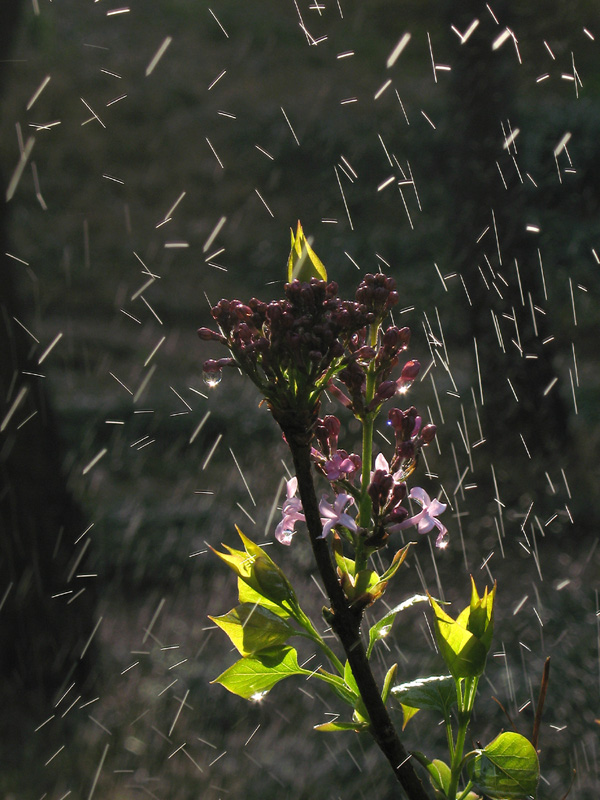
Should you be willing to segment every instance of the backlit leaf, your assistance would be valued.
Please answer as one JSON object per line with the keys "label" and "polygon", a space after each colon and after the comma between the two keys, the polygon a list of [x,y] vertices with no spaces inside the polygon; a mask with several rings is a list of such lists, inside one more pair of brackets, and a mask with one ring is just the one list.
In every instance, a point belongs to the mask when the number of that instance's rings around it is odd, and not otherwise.
{"label": "backlit leaf", "polygon": [[358,732],[368,730],[369,726],[369,722],[329,722],[314,726],[314,730],[322,732],[328,732],[351,731]]}
{"label": "backlit leaf", "polygon": [[296,633],[295,629],[278,616],[263,606],[247,603],[243,603],[225,614],[217,617],[210,617],[229,637],[242,656],[246,656],[269,647],[282,644],[292,635]]}
{"label": "backlit leaf", "polygon": [[258,604],[280,617],[286,619],[292,615],[283,607],[269,600],[255,590],[246,582],[238,577],[238,593],[240,603],[249,603],[253,605]]}
{"label": "backlit leaf", "polygon": [[429,598],[424,595],[415,595],[387,612],[377,623],[372,626],[369,632],[369,642],[367,650],[367,657],[370,657],[376,641],[388,635],[391,629],[397,614],[417,603],[422,602],[428,602]]}
{"label": "backlit leaf", "polygon": [[320,280],[327,280],[327,275],[326,270],[322,262],[314,252],[305,237],[300,222],[298,222],[296,236],[291,230],[291,249],[288,261],[288,282],[297,279],[303,282],[309,282],[312,277],[316,278]]}
{"label": "backlit leaf", "polygon": [[404,716],[404,728],[412,717],[421,709],[428,709],[441,712],[446,719],[450,709],[457,700],[455,682],[453,676],[431,676],[426,678],[419,679],[392,687],[391,692],[394,698],[401,704]]}
{"label": "backlit leaf", "polygon": [[289,646],[279,646],[263,650],[250,656],[243,657],[226,670],[212,682],[220,684],[233,693],[245,699],[259,699],[284,678],[300,674],[305,675],[310,673],[298,666],[296,650]]}
{"label": "backlit leaf", "polygon": [[535,798],[539,776],[539,766],[537,754],[531,742],[521,735],[513,732],[506,732],[501,734],[482,750],[478,751],[476,757],[467,764],[468,774],[476,789],[494,800],[525,800]]}

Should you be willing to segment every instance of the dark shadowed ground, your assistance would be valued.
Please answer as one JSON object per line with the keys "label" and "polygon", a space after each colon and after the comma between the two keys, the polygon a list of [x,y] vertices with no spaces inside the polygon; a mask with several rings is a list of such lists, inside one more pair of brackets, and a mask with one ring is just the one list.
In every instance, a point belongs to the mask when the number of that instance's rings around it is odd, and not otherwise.
{"label": "dark shadowed ground", "polygon": [[[484,744],[503,727],[530,733],[544,659],[553,658],[541,739],[542,799],[560,800],[577,770],[571,797],[597,800],[600,666],[598,606],[598,281],[600,266],[600,16],[594,2],[453,3],[329,0],[325,3],[159,0],[149,3],[27,2],[6,69],[0,128],[0,157],[10,236],[2,268],[18,289],[1,297],[6,344],[0,412],[3,508],[16,509],[14,452],[34,484],[73,503],[76,530],[56,523],[40,543],[23,545],[0,593],[6,687],[13,709],[2,726],[0,786],[5,797],[295,798],[391,797],[397,790],[368,739],[312,731],[337,705],[319,689],[290,680],[277,686],[260,704],[248,704],[209,682],[234,659],[227,642],[206,616],[227,611],[235,601],[233,579],[207,549],[224,541],[235,546],[235,523],[258,542],[272,542],[282,479],[291,460],[254,388],[233,373],[211,391],[202,381],[201,361],[217,353],[194,333],[219,297],[276,297],[285,278],[290,229],[299,218],[331,275],[349,293],[363,272],[382,269],[396,277],[403,297],[396,318],[414,331],[410,352],[424,367],[407,400],[438,425],[439,436],[420,468],[419,483],[447,501],[451,546],[435,554],[425,538],[385,601],[392,605],[424,588],[464,605],[472,572],[479,586],[498,580],[497,633],[472,735]],[[400,681],[439,671],[426,617],[417,606],[380,649],[378,670],[398,660]],[[289,573],[318,621],[321,601],[299,536],[290,550],[274,544],[270,551]],[[438,720],[422,711],[406,730],[407,746],[438,755],[443,737]],[[34,443],[51,434],[53,458],[42,467]],[[20,540],[6,521],[2,566]],[[18,624],[25,595],[37,603],[26,628]],[[33,416],[33,398],[43,397],[50,414]],[[405,31],[412,35],[401,55],[391,57]],[[73,671],[91,653],[90,673]]]}

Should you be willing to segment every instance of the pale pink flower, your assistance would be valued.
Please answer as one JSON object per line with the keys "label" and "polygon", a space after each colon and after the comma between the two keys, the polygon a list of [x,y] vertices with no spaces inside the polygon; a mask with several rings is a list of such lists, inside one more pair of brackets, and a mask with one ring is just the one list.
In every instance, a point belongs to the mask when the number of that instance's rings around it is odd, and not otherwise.
{"label": "pale pink flower", "polygon": [[354,499],[351,495],[340,493],[336,498],[333,504],[328,503],[324,494],[319,504],[319,510],[323,526],[323,530],[321,538],[325,538],[333,527],[339,524],[354,532],[358,529],[355,519],[345,512],[345,507],[350,503],[354,503]]}
{"label": "pale pink flower", "polygon": [[446,527],[436,518],[447,509],[447,505],[440,502],[436,499],[430,499],[429,495],[420,487],[413,487],[408,496],[422,506],[422,510],[415,515],[394,526],[391,526],[387,529],[391,532],[412,526],[416,526],[419,533],[422,534],[429,533],[435,526],[439,532],[436,541],[436,546],[440,548],[446,547],[448,543],[448,532]]}
{"label": "pale pink flower", "polygon": [[295,523],[298,521],[305,521],[301,500],[295,496],[297,489],[297,478],[294,477],[287,482],[287,496],[282,508],[282,520],[277,526],[275,532],[275,537],[281,544],[290,545],[295,531]]}

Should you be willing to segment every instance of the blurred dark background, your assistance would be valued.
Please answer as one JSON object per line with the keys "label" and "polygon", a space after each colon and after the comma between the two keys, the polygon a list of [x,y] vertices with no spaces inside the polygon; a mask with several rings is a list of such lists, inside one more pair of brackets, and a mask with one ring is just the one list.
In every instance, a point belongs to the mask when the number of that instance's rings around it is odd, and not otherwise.
{"label": "blurred dark background", "polygon": [[[216,352],[195,337],[219,297],[276,297],[285,277],[290,228],[300,220],[332,277],[350,294],[363,272],[381,269],[396,277],[402,297],[396,318],[414,331],[410,352],[424,367],[408,399],[440,430],[417,481],[447,502],[451,546],[435,554],[425,538],[386,602],[394,604],[425,587],[461,604],[468,598],[468,577],[499,584],[497,635],[472,735],[485,743],[503,726],[530,733],[544,658],[552,656],[551,682],[541,736],[542,798],[559,800],[577,770],[572,797],[597,799],[599,688],[597,505],[600,383],[597,354],[600,247],[600,14],[593,0],[566,3],[384,0],[298,3],[170,0],[116,4],[5,0],[0,9],[0,167],[2,190],[0,297],[0,662],[3,709],[0,787],[5,797],[129,797],[142,791],[156,797],[357,798],[397,791],[369,741],[350,734],[332,738],[311,731],[336,704],[313,687],[283,682],[257,706],[208,684],[234,657],[206,617],[234,605],[234,581],[207,551],[207,545],[235,544],[235,523],[257,541],[271,541],[288,455],[253,387],[232,373],[210,392],[201,379],[201,362]],[[423,612],[413,609],[378,656],[381,670],[398,660],[400,681],[440,670]],[[321,605],[300,540],[289,550],[274,546],[272,553],[309,595],[315,620]],[[424,711],[407,729],[407,745],[440,755],[443,738]],[[356,444],[356,428],[347,423],[348,449]],[[405,32],[411,38],[395,60],[394,51]]]}

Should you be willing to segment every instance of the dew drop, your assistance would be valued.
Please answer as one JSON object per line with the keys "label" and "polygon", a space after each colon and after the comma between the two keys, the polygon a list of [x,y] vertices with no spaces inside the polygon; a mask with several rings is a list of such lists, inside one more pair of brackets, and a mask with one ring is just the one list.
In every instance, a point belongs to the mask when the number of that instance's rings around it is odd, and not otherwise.
{"label": "dew drop", "polygon": [[222,371],[208,371],[204,370],[202,375],[204,383],[211,388],[215,387],[221,382],[222,378]]}
{"label": "dew drop", "polygon": [[436,547],[440,549],[444,549],[448,546],[449,542],[449,534],[447,530],[445,532],[441,533],[438,537],[436,541]]}
{"label": "dew drop", "polygon": [[413,384],[415,380],[403,380],[398,390],[398,394],[402,395],[407,393]]}
{"label": "dew drop", "polygon": [[292,529],[284,529],[279,536],[278,539],[280,543],[286,545],[290,545],[292,541],[295,531]]}
{"label": "dew drop", "polygon": [[266,695],[269,692],[265,691],[257,691],[249,698],[251,702],[260,703]]}

